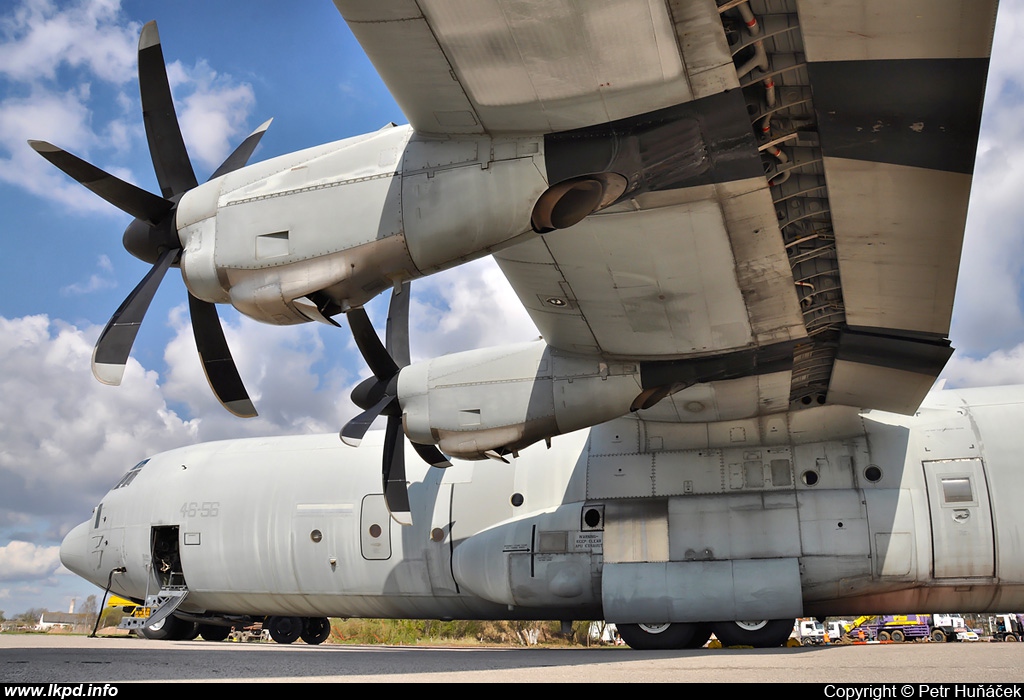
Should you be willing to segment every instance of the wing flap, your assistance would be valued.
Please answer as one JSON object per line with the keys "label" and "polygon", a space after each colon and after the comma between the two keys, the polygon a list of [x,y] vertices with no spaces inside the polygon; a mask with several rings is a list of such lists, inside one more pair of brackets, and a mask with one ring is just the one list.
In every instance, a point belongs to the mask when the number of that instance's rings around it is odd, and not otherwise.
{"label": "wing flap", "polygon": [[971,175],[880,163],[836,158],[825,161],[840,267],[842,272],[847,321],[850,325],[947,336],[949,330],[971,183]]}
{"label": "wing flap", "polygon": [[500,252],[494,256],[549,344],[563,349],[586,353],[591,337],[598,353],[618,358],[663,359],[707,355],[805,338],[806,333],[789,266],[765,180],[721,183],[682,190],[675,199],[664,193],[638,197],[627,206],[593,216],[576,226]]}

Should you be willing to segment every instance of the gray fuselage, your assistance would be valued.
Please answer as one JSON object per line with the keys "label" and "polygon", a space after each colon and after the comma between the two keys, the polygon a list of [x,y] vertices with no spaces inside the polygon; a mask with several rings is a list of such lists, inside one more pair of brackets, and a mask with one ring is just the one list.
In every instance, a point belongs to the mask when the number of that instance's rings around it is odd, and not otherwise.
{"label": "gray fuselage", "polygon": [[484,619],[605,619],[616,622],[683,622],[888,613],[1024,609],[1024,515],[1018,507],[1024,476],[1018,463],[1024,414],[1024,386],[1002,388],[933,392],[914,417],[827,407],[727,423],[667,424],[624,418],[523,450],[511,463],[458,461],[446,471],[424,466],[410,449],[407,464],[414,525],[405,527],[391,521],[381,493],[380,443],[371,436],[358,449],[343,446],[334,435],[237,440],[190,446],[155,456],[126,476],[61,546],[65,566],[103,588],[114,569],[111,592],[139,601],[169,583],[188,587],[182,610],[193,614]]}

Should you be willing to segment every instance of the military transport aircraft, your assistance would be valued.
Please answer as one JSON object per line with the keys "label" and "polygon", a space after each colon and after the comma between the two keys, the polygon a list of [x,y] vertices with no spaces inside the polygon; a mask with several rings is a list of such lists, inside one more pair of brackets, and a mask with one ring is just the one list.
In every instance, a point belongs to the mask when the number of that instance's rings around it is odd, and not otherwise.
{"label": "military transport aircraft", "polygon": [[[139,74],[145,125],[161,194],[145,193],[47,142],[30,142],[43,157],[135,218],[123,235],[126,249],[154,266],[114,315],[95,346],[93,369],[99,380],[117,384],[152,294],[169,267],[179,266],[188,290],[196,343],[212,388],[229,411],[256,414],[223,337],[214,305],[227,302],[251,318],[276,324],[346,320],[373,375],[352,392],[362,411],[335,436],[278,438],[198,445],[158,455],[132,469],[61,546],[63,563],[85,578],[155,610],[144,622],[152,636],[216,635],[237,620],[264,618],[277,641],[323,641],[326,616],[607,619],[637,648],[699,646],[713,632],[726,643],[772,646],[787,638],[794,616],[1024,607],[1024,562],[1012,442],[1022,391],[928,392],[952,351],[948,335],[996,9],[996,0],[819,1],[811,0],[606,0],[590,3],[490,0],[334,1],[410,122],[246,166],[267,124],[256,130],[203,185],[196,182],[177,123],[155,23],[142,29]],[[473,350],[410,364],[407,332],[410,280],[492,254],[544,336],[534,343]],[[362,305],[391,289],[388,330],[382,343]],[[367,430],[380,415],[387,418],[383,435]]]}

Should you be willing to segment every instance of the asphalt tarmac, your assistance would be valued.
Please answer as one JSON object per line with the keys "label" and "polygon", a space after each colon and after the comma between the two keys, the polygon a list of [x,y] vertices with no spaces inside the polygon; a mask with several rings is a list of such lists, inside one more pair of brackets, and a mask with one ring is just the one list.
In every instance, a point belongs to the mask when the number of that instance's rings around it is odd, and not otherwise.
{"label": "asphalt tarmac", "polygon": [[[894,684],[892,697],[928,697],[915,686],[912,694],[899,684],[944,683],[1024,684],[1024,643],[916,643],[768,649],[709,649],[678,651],[637,651],[622,647],[576,648],[412,647],[321,645],[193,641],[163,642],[132,637],[90,638],[84,636],[0,634],[0,684],[39,683],[206,682],[266,682],[565,683],[621,683],[636,682]],[[840,690],[827,697],[854,697]],[[942,697],[985,697],[951,693]]]}

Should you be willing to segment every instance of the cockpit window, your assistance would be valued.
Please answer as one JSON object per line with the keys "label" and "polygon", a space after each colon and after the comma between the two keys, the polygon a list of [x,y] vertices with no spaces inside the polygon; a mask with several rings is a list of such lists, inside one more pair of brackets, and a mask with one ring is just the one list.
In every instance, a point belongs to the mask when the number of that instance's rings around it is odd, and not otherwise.
{"label": "cockpit window", "polygon": [[117,484],[114,488],[117,489],[125,487],[131,483],[141,470],[144,465],[149,462],[149,458],[140,462],[127,472]]}

